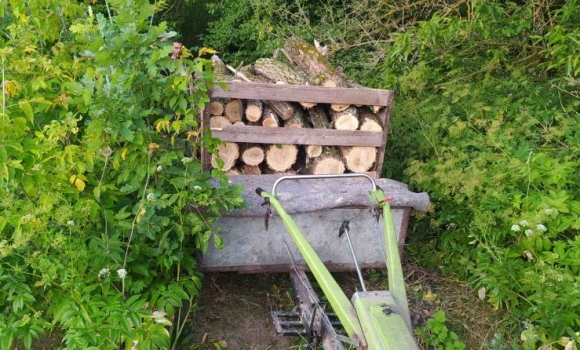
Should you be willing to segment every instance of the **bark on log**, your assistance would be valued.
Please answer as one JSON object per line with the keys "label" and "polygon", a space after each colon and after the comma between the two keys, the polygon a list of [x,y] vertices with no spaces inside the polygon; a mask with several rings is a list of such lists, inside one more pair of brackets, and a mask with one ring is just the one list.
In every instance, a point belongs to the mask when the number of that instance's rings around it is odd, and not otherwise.
{"label": "bark on log", "polygon": [[331,111],[330,112],[333,122],[335,129],[344,130],[357,130],[359,126],[358,111],[353,105],[347,109],[341,112]]}
{"label": "bark on log", "polygon": [[340,147],[340,151],[344,159],[344,162],[347,169],[353,172],[366,172],[370,170],[375,163],[377,156],[377,149],[374,147]]}
{"label": "bark on log", "polygon": [[217,157],[221,158],[224,164],[221,168],[223,171],[227,171],[231,169],[235,164],[239,156],[239,148],[237,144],[228,142],[217,147],[218,151],[218,156],[215,154],[212,155],[211,160],[211,164],[213,168],[219,168],[218,166]]}
{"label": "bark on log", "polygon": [[212,63],[212,70],[214,77],[215,80],[219,81],[223,81],[227,80],[228,70],[226,67],[226,64],[222,61],[220,57],[216,55],[212,55],[211,59]]}
{"label": "bark on log", "polygon": [[210,117],[210,128],[213,129],[221,129],[227,125],[230,125],[231,123],[229,119],[223,116],[214,116]]}
{"label": "bark on log", "polygon": [[[295,108],[291,103],[284,101],[263,101],[265,105],[271,108],[278,116],[284,120],[286,120],[290,118],[294,112]],[[248,82],[272,83],[272,81],[262,76],[254,74],[250,71],[244,72],[244,80]]]}
{"label": "bark on log", "polygon": [[292,85],[304,85],[308,84],[308,76],[303,72],[297,69],[277,60],[266,58],[259,58],[254,64],[254,72],[267,78],[267,79],[276,83],[281,82]]}
{"label": "bark on log", "polygon": [[243,175],[258,175],[262,174],[262,172],[259,165],[252,165],[244,164],[241,168],[240,170]]}
{"label": "bark on log", "polygon": [[331,80],[335,82],[338,87],[358,87],[358,85],[352,82],[345,76],[332,67],[329,61],[322,55],[318,52],[314,46],[297,37],[293,36],[286,40],[285,45],[285,52],[294,64],[307,73],[310,80],[314,85],[322,85],[326,80]]}
{"label": "bark on log", "polygon": [[258,165],[263,162],[265,157],[265,153],[263,147],[260,145],[246,144],[241,147],[241,154],[240,158],[243,163],[249,165],[254,166]]}
{"label": "bark on log", "polygon": [[283,145],[270,145],[267,151],[266,158],[266,163],[273,171],[280,172],[286,171],[288,169],[295,163],[297,158],[298,148],[296,145],[285,144]]}
{"label": "bark on log", "polygon": [[263,117],[262,115],[261,125],[267,127],[276,127],[280,126],[280,119],[276,113],[272,111],[268,106],[264,110]]}
{"label": "bark on log", "polygon": [[262,116],[264,107],[262,101],[258,100],[248,100],[246,105],[245,116],[246,114],[246,119],[251,122],[256,122],[260,120]]}
{"label": "bark on log", "polygon": [[[259,58],[254,64],[254,70],[257,74],[262,76],[275,83],[281,83],[293,85],[309,85],[310,83],[305,72],[274,59],[264,58]],[[299,102],[305,108],[311,108],[316,105],[316,103],[308,102]]]}
{"label": "bark on log", "polygon": [[331,126],[329,119],[327,114],[322,107],[318,106],[308,110],[309,118],[310,116],[310,121],[312,124],[314,128],[318,128],[320,129],[325,128],[330,128]]}
{"label": "bark on log", "polygon": [[303,110],[299,109],[296,109],[292,117],[286,121],[285,120],[284,126],[288,128],[302,128],[305,126],[304,121],[304,114]]}
{"label": "bark on log", "polygon": [[364,109],[359,109],[360,131],[367,131],[380,132],[384,130],[379,119],[376,115],[368,110]]}
{"label": "bark on log", "polygon": [[232,99],[226,104],[225,111],[225,115],[232,123],[243,120],[242,119],[242,118],[244,110],[242,101],[239,99]]}
{"label": "bark on log", "polygon": [[345,166],[339,153],[334,147],[323,147],[322,154],[314,159],[307,167],[306,170],[307,173],[318,175],[325,174],[337,174],[344,173],[345,169]]}

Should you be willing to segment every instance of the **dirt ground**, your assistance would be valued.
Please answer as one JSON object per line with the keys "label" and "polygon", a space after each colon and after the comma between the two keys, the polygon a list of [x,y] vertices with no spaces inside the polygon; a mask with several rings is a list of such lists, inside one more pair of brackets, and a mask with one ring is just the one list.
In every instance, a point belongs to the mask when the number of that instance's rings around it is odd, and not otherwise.
{"label": "dirt ground", "polygon": [[288,274],[255,274],[213,273],[205,276],[199,302],[200,309],[193,322],[199,326],[195,332],[195,338],[197,342],[210,343],[221,341],[231,350],[275,350],[300,349],[300,339],[296,339],[277,335],[271,320],[270,311],[277,310],[285,310],[290,311],[294,305],[290,280]]}
{"label": "dirt ground", "polygon": [[[270,316],[270,311],[275,310],[291,311],[295,305],[289,274],[264,274],[246,275],[230,273],[206,274],[200,298],[200,310],[195,317],[196,330],[195,341],[209,345],[220,340],[230,350],[280,350],[305,348],[306,341],[276,335]],[[424,326],[427,319],[440,309],[445,311],[447,318],[446,325],[459,336],[469,349],[487,349],[493,337],[505,330],[501,329],[508,316],[495,310],[487,303],[478,299],[477,294],[466,283],[443,277],[410,261],[406,261],[404,267],[408,288],[407,292],[413,325],[414,329]],[[364,275],[368,290],[376,290],[385,289],[387,277],[384,270],[365,270]],[[335,278],[349,297],[355,292],[359,285],[356,273],[334,273]]]}

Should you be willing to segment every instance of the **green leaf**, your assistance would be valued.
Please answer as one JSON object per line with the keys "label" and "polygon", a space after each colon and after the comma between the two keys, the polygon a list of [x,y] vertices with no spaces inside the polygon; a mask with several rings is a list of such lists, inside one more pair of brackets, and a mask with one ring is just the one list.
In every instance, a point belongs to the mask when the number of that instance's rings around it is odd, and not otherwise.
{"label": "green leaf", "polygon": [[25,115],[30,123],[33,123],[34,119],[34,114],[31,105],[27,102],[20,102],[19,104]]}

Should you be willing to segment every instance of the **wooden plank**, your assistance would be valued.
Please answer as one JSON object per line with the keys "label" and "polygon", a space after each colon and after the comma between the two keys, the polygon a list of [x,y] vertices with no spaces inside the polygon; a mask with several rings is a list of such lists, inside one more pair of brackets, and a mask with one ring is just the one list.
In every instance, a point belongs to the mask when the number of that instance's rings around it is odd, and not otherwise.
{"label": "wooden plank", "polygon": [[230,82],[228,91],[223,89],[216,84],[214,88],[211,92],[211,97],[270,100],[304,102],[365,105],[388,106],[393,103],[393,90],[385,90],[362,88],[341,88],[313,86],[290,85],[259,83],[235,82]]}
{"label": "wooden plank", "polygon": [[254,126],[243,126],[227,125],[221,130],[212,130],[212,136],[226,142],[240,142],[270,144],[298,144],[315,145],[338,146],[349,146],[380,147],[383,140],[383,133],[379,132],[358,131],[327,129],[281,128],[274,128]]}

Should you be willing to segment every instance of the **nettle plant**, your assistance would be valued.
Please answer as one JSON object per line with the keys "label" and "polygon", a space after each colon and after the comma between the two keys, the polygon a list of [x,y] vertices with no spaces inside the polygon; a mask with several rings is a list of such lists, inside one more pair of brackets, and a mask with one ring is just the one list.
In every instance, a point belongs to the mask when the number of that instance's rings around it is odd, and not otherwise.
{"label": "nettle plant", "polygon": [[48,330],[63,336],[63,346],[70,349],[167,349],[176,347],[193,310],[201,282],[195,255],[206,250],[209,244],[223,245],[215,231],[215,222],[220,213],[243,204],[239,188],[229,186],[221,171],[204,172],[198,155],[200,143],[211,152],[215,151],[217,141],[201,134],[197,116],[208,99],[207,91],[212,85],[210,61],[199,58],[193,59],[186,49],[181,60],[170,60],[172,34],[164,24],[152,25],[151,19],[157,9],[145,0],[108,0],[103,13],[94,13],[91,7],[73,0],[26,2],[13,0],[1,5],[2,113],[0,117],[0,304],[0,348],[9,349],[17,342],[28,348],[33,347],[33,340]]}

